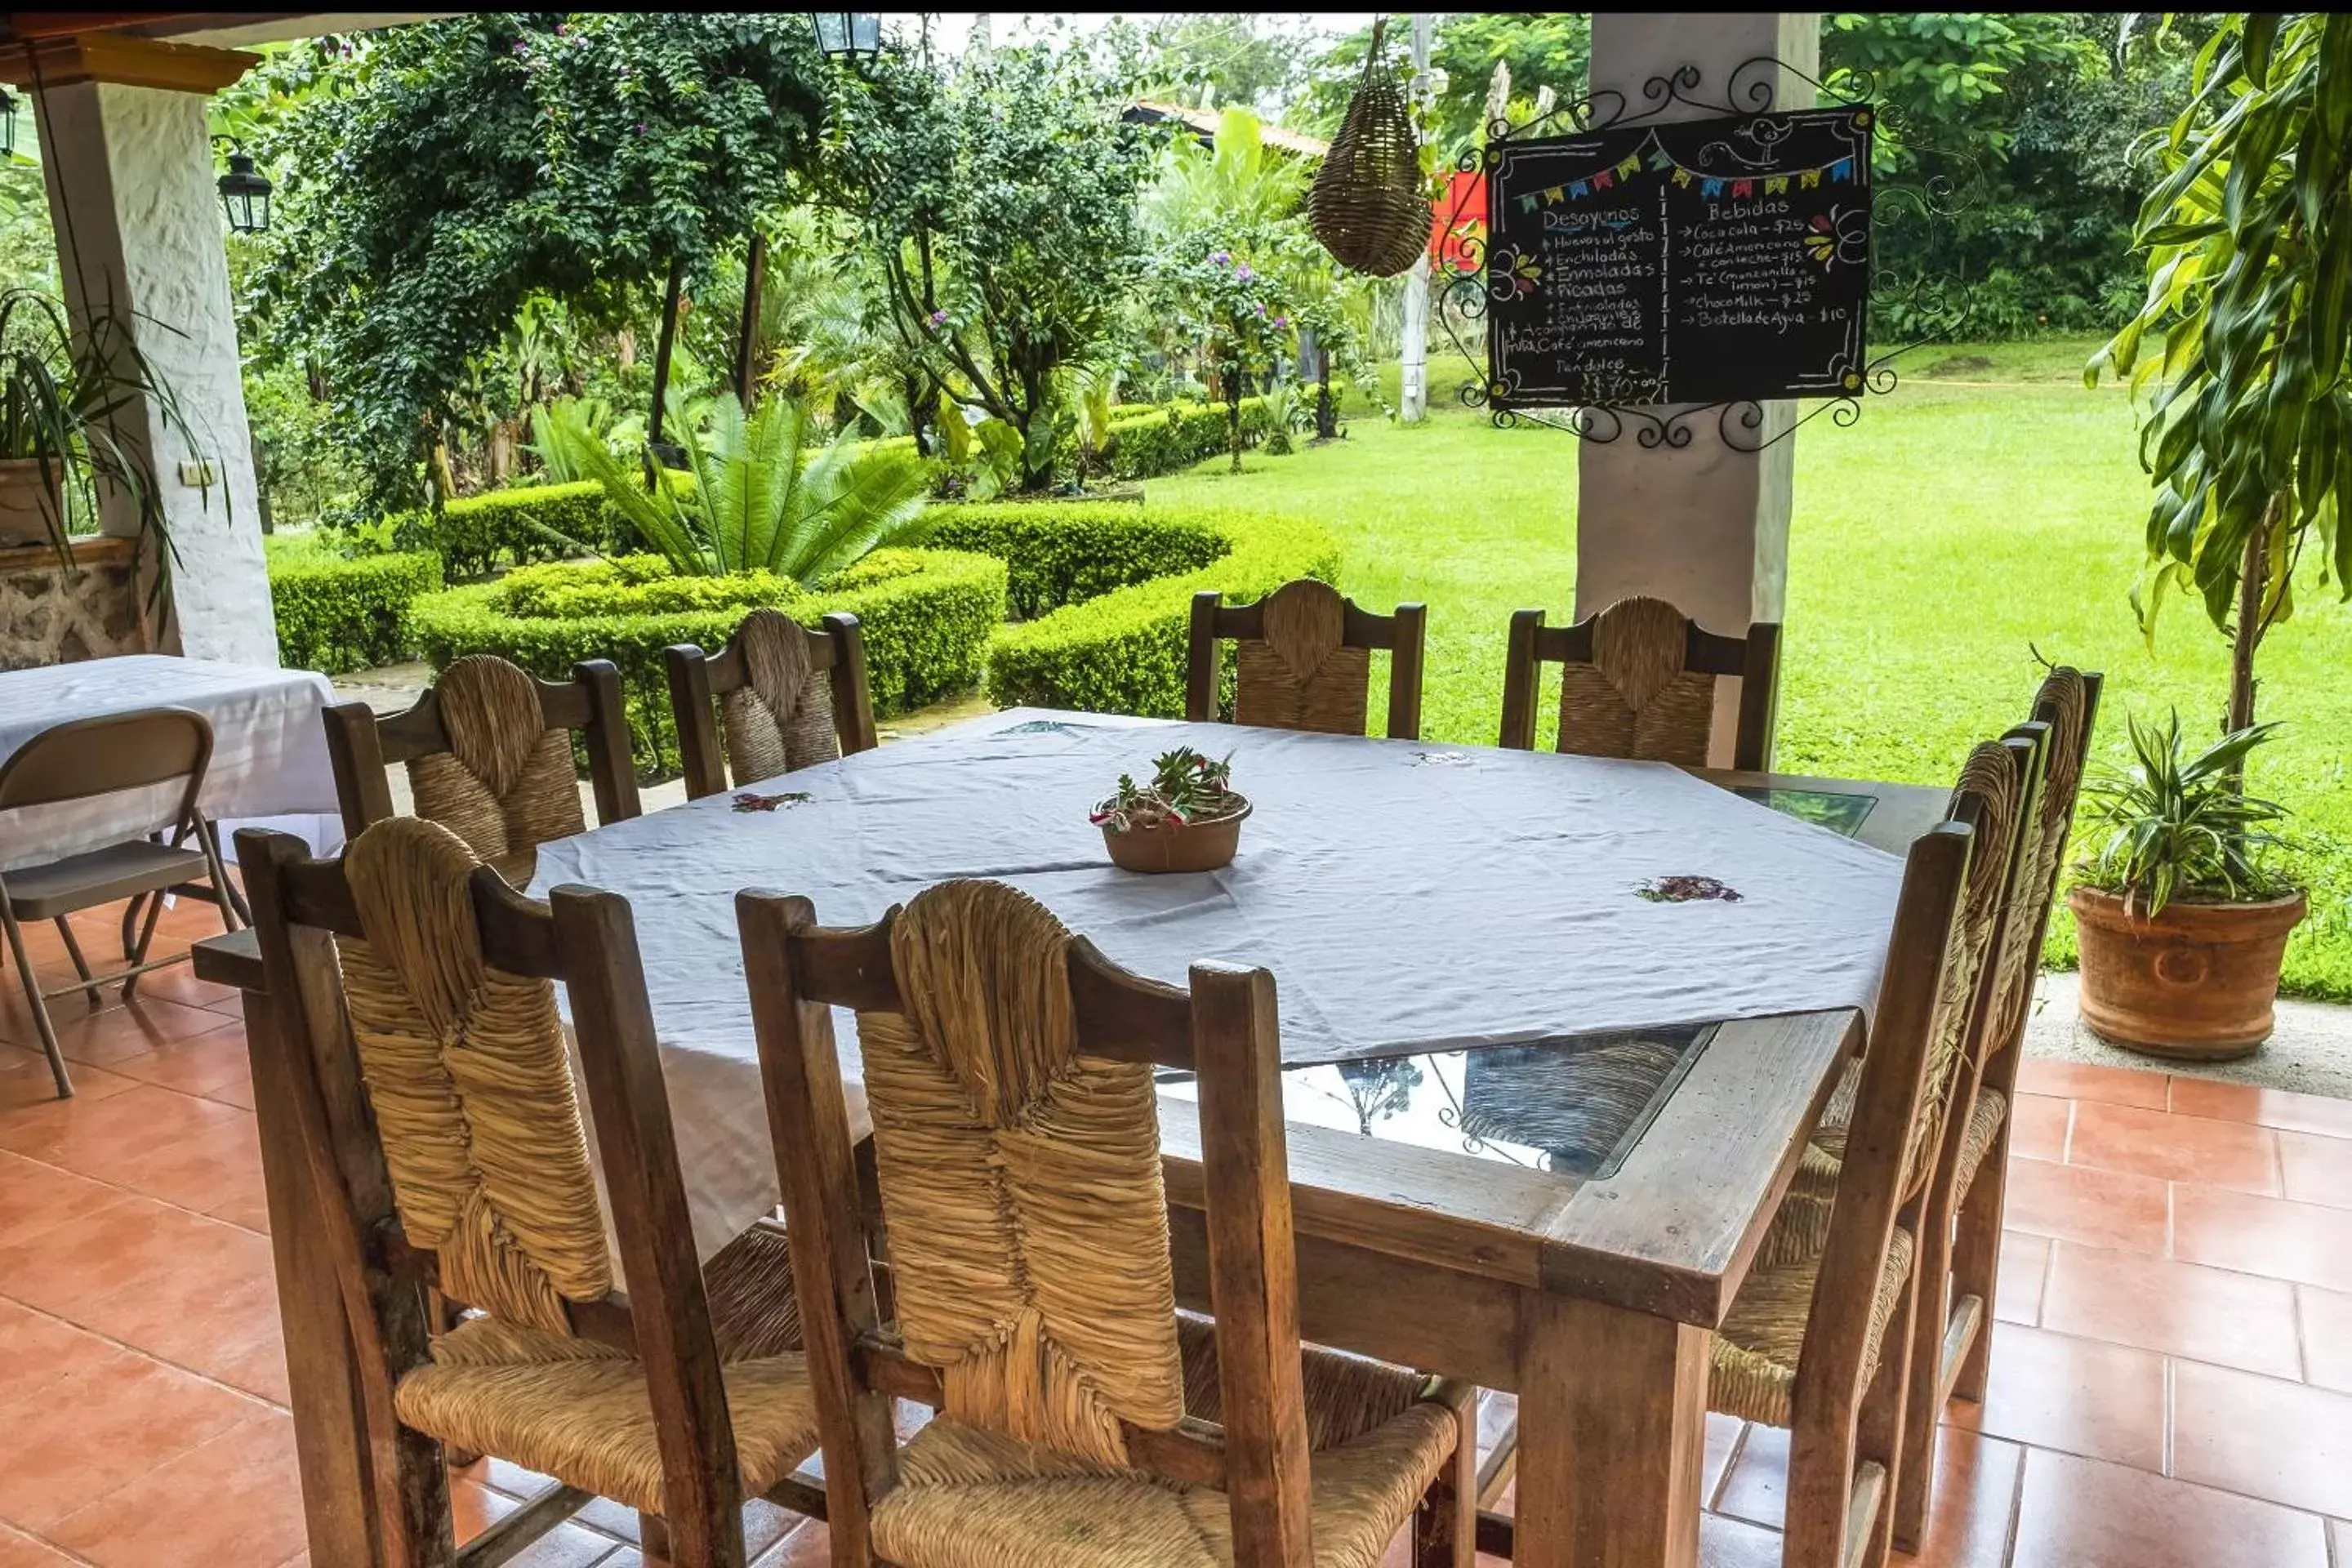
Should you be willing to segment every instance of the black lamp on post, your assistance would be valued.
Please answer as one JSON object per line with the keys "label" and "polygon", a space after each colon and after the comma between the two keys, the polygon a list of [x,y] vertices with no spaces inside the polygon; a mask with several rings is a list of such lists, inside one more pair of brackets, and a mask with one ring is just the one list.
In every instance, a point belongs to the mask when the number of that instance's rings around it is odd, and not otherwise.
{"label": "black lamp on post", "polygon": [[819,49],[827,58],[855,67],[877,59],[881,52],[881,19],[879,14],[861,13],[811,13]]}
{"label": "black lamp on post", "polygon": [[215,137],[215,143],[227,142],[226,172],[219,177],[217,187],[231,231],[241,234],[266,232],[269,225],[272,183],[257,170],[254,159],[228,137]]}
{"label": "black lamp on post", "polygon": [[0,88],[0,160],[13,159],[16,100],[4,88]]}

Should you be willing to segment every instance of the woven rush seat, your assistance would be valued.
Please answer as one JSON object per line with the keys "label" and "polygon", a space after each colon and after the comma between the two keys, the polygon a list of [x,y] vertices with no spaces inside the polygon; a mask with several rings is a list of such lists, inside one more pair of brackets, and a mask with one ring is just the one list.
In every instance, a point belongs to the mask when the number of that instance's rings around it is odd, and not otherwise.
{"label": "woven rush seat", "polygon": [[[1132,1468],[1094,1463],[943,1418],[934,1421],[899,1451],[900,1484],[873,1516],[877,1549],[898,1568],[1229,1568],[1235,1559],[1225,1493]],[[1309,1345],[1302,1349],[1317,1568],[1367,1568],[1377,1563],[1453,1452],[1457,1426],[1450,1410],[1420,1400],[1427,1380],[1411,1370]],[[1220,1421],[1218,1362],[1213,1321],[1180,1311],[1177,1324],[1187,1415]]]}
{"label": "woven rush seat", "polygon": [[[662,1511],[664,1474],[644,1367],[635,1358],[595,1342],[559,1336],[478,1316],[434,1340],[431,1364],[404,1375],[395,1389],[395,1409],[404,1424],[460,1448],[491,1455],[647,1512]],[[792,1353],[730,1363],[723,1372],[743,1494],[757,1496],[782,1479],[817,1445],[817,1419],[802,1355]]]}
{"label": "woven rush seat", "polygon": [[1998,1089],[1987,1088],[1980,1090],[1964,1129],[1958,1175],[1958,1201],[1964,1203],[1968,1193],[1998,1137],[2008,1110],[2008,1098]]}
{"label": "woven rush seat", "polygon": [[[1714,1342],[1709,1384],[1709,1406],[1721,1413],[1780,1427],[1791,1426],[1791,1396],[1801,1362],[1822,1256],[1818,1247],[1790,1262],[1759,1264],[1743,1284]],[[1872,1302],[1862,1381],[1866,1385],[1876,1373],[1887,1329],[1903,1302],[1915,1253],[1914,1238],[1899,1226],[1894,1231]]]}

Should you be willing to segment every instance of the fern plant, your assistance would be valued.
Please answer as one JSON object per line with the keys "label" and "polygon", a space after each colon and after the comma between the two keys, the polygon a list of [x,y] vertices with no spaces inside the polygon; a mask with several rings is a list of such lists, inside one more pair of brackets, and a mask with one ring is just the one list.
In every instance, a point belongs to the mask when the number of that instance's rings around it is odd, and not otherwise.
{"label": "fern plant", "polygon": [[[682,575],[719,576],[765,570],[810,586],[857,561],[871,550],[907,539],[926,501],[923,465],[908,453],[859,448],[845,430],[820,447],[808,445],[815,425],[811,398],[774,393],[748,416],[729,398],[709,404],[705,428],[686,449],[694,483],[647,485],[598,440],[559,426],[554,434],[582,474],[602,484],[610,500],[646,542]],[[686,426],[684,403],[673,394],[671,407],[681,429]]]}

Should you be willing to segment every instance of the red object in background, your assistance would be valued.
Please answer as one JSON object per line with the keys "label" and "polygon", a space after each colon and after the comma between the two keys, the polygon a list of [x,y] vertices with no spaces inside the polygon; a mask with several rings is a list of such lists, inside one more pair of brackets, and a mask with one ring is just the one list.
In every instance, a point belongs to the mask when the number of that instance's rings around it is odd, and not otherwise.
{"label": "red object in background", "polygon": [[1483,266],[1483,248],[1487,231],[1487,195],[1486,174],[1475,171],[1455,171],[1446,192],[1433,202],[1433,221],[1430,246],[1433,261],[1443,272],[1457,275],[1476,270]]}

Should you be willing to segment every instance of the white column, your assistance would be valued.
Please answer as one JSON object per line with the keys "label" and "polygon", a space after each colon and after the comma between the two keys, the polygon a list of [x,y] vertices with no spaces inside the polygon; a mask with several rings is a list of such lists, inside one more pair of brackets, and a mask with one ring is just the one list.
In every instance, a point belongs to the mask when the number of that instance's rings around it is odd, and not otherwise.
{"label": "white column", "polygon": [[[1425,416],[1427,381],[1427,341],[1431,261],[1426,246],[1404,276],[1402,303],[1400,418],[1404,423],[1418,423]],[[1432,22],[1431,13],[1415,13],[1412,17],[1411,56],[1414,69],[1409,97],[1417,115],[1426,104],[1430,88],[1428,65]]]}
{"label": "white column", "polygon": [[[47,191],[69,311],[106,306],[135,316],[132,336],[196,434],[201,451],[163,429],[152,407],[143,403],[125,414],[123,437],[151,453],[173,545],[172,614],[160,646],[192,657],[275,667],[278,655],[225,247],[225,227],[207,132],[206,100],[200,93],[88,81],[48,89],[37,105]],[[111,534],[136,532],[136,511],[118,496],[101,500],[101,526]],[[211,464],[211,486],[184,482],[182,464],[194,459]]]}
{"label": "white column", "polygon": [[[1794,437],[1750,453],[1724,444],[1713,414],[1692,418],[1689,446],[1643,447],[1634,437],[1634,420],[1612,444],[1580,444],[1576,614],[1580,619],[1629,595],[1646,595],[1669,600],[1710,631],[1741,635],[1752,620],[1780,620],[1784,610]],[[1691,64],[1703,74],[1693,97],[1720,100],[1736,68],[1756,57],[1773,57],[1808,76],[1818,76],[1819,14],[1769,13],[1593,15],[1591,80],[1593,90],[1623,93],[1629,113],[1648,108],[1643,84]],[[1719,681],[1712,760],[1727,764],[1736,722],[1736,681]],[[1804,109],[1815,101],[1811,83],[1790,71],[1772,72],[1775,109]],[[1766,403],[1764,429],[1743,437],[1747,444],[1786,430],[1795,413],[1792,403]],[[1660,119],[1702,119],[1708,111],[1675,104]]]}

